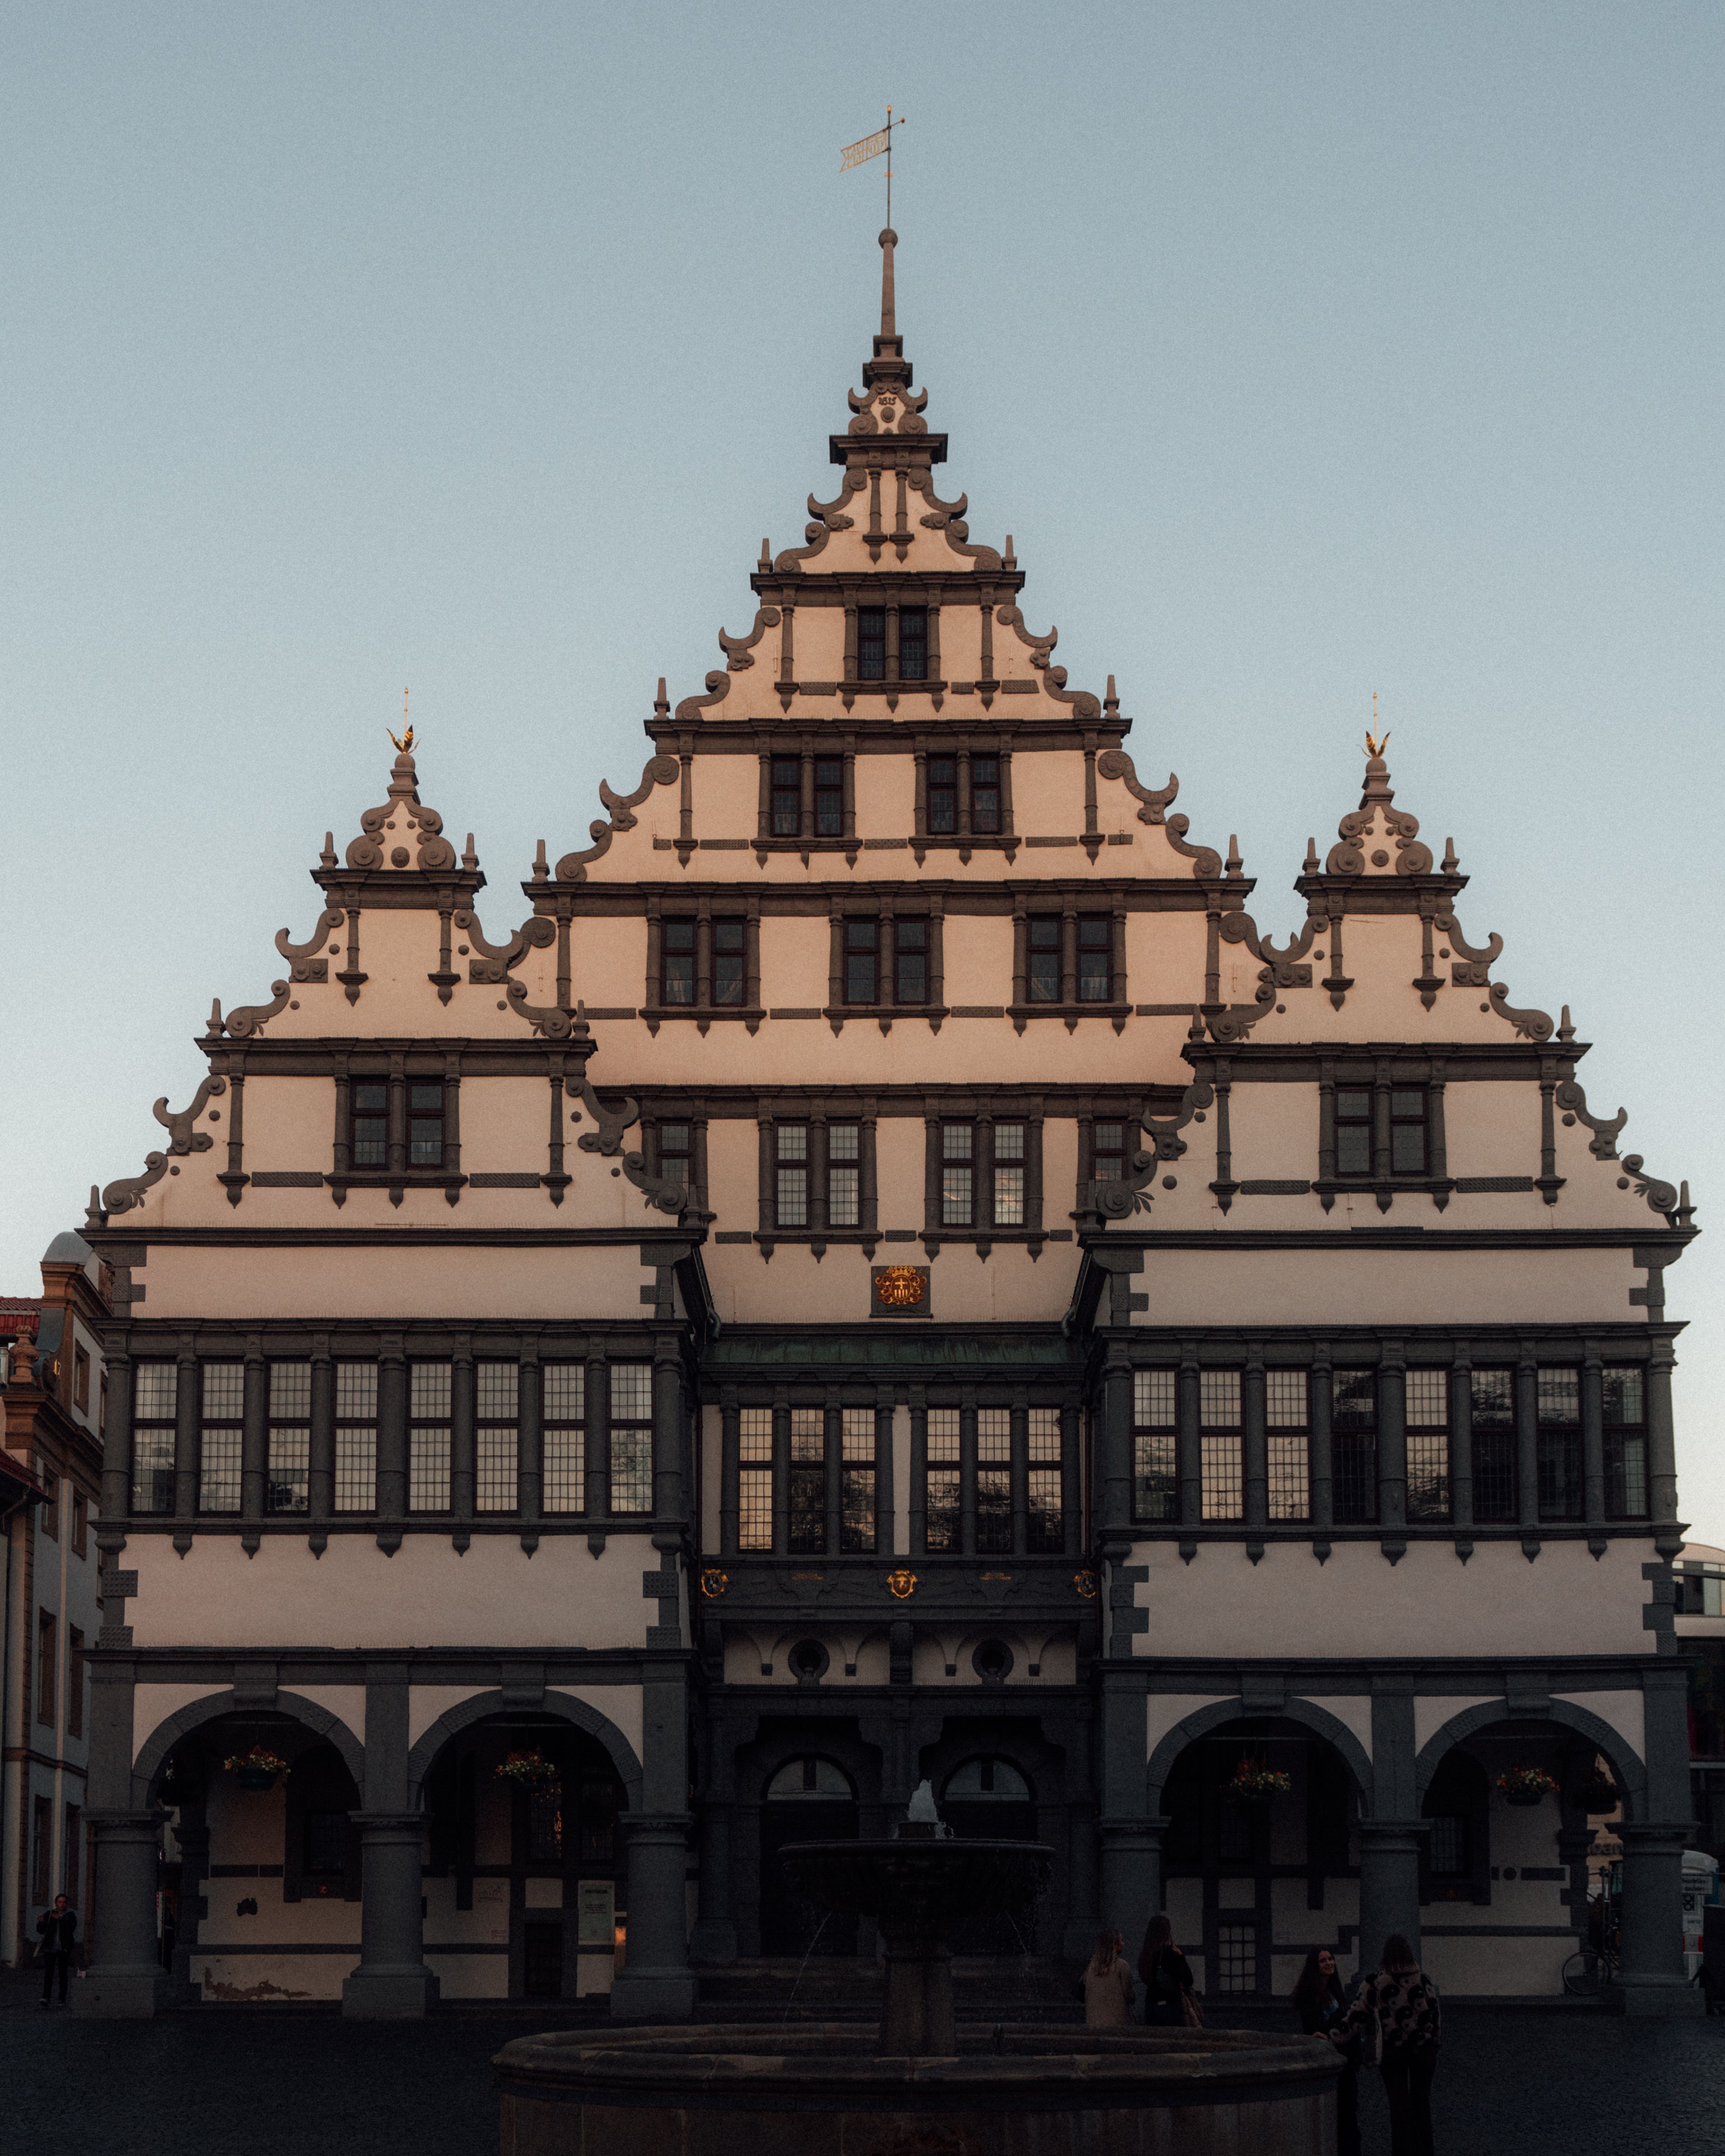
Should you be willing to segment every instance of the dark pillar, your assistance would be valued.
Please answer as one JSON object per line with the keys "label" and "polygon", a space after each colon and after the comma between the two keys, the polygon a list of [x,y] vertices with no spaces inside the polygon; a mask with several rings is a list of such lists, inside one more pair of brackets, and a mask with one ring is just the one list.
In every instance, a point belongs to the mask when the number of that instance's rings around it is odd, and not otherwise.
{"label": "dark pillar", "polygon": [[1420,1853],[1425,1826],[1420,1816],[1413,1692],[1406,1680],[1386,1677],[1374,1679],[1372,1702],[1373,1778],[1371,1816],[1360,1821],[1359,1969],[1363,1972],[1377,1968],[1385,1938],[1393,1931],[1406,1936],[1417,1957],[1420,1942]]}
{"label": "dark pillar", "polygon": [[1147,1794],[1147,1697],[1144,1678],[1136,1671],[1108,1671],[1103,1676],[1099,1751],[1102,1778],[1099,1823],[1101,1856],[1100,1922],[1119,1928],[1129,1940],[1141,1938],[1148,1917],[1159,1902],[1159,1875],[1154,1857],[1158,1839],[1149,1831]]}
{"label": "dark pillar", "polygon": [[1619,1830],[1624,1845],[1620,1982],[1625,2014],[1640,2017],[1700,2015],[1706,2010],[1700,1988],[1686,1981],[1681,1955],[1681,1852],[1693,1834],[1686,1725],[1686,1676],[1680,1664],[1646,1670],[1642,1678],[1646,1785],[1643,1816]]}
{"label": "dark pillar", "polygon": [[694,2012],[697,1984],[689,1961],[685,1881],[688,1834],[685,1684],[681,1664],[658,1664],[644,1671],[643,1773],[640,1808],[620,1820],[628,1838],[626,1967],[615,1980],[610,1998],[613,2020],[660,2022],[689,2020]]}
{"label": "dark pillar", "polygon": [[94,1949],[87,1979],[73,1985],[69,1996],[75,2011],[103,2018],[151,2018],[166,2004],[167,1977],[159,1963],[156,1926],[158,1831],[162,1815],[134,1804],[131,1772],[134,1683],[130,1667],[98,1663],[91,1669],[88,1821],[96,1839]]}
{"label": "dark pillar", "polygon": [[362,1842],[362,1951],[360,1963],[343,1983],[342,2012],[349,2019],[418,2019],[438,1998],[438,1983],[424,1960],[421,1847],[424,1818],[409,1806],[407,1774],[408,1689],[404,1667],[381,1663],[367,1667],[363,1810],[354,1815]]}

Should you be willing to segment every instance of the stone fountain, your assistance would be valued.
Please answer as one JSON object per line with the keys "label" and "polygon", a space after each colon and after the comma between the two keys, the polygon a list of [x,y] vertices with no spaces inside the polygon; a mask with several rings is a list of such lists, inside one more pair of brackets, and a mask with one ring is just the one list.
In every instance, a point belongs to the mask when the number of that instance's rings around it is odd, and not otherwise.
{"label": "stone fountain", "polygon": [[1019,1906],[1045,1884],[1054,1854],[1045,1845],[954,1838],[941,1822],[925,1782],[890,1839],[793,1845],[781,1853],[786,1871],[805,1899],[833,1912],[873,1916],[880,1928],[886,1973],[880,2025],[874,2039],[852,2025],[685,2026],[559,2032],[512,2041],[495,2058],[505,2156],[732,2156],[767,2148],[781,2156],[1315,2156],[1334,2147],[1334,2079],[1341,2062],[1331,2046],[1301,2036],[1127,2027],[1096,2030],[1029,2025],[958,2025],[953,2010],[949,1937],[958,1921]]}

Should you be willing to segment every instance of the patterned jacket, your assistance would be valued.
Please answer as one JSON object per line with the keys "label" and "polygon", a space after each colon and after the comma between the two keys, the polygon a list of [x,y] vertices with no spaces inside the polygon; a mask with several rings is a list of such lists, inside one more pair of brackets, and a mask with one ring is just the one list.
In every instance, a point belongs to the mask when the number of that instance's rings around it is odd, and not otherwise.
{"label": "patterned jacket", "polygon": [[1338,2038],[1360,2032],[1374,2013],[1379,2025],[1382,2051],[1436,2045],[1440,2041],[1441,2016],[1437,1991],[1419,1969],[1404,1971],[1373,1971],[1362,1979],[1347,2012],[1337,2023],[1333,2032]]}

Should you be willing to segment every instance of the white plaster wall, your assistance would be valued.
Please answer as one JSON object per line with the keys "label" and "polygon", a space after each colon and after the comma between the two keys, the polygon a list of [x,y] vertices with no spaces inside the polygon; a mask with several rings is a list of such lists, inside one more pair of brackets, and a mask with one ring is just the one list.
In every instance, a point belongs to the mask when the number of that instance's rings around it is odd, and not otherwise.
{"label": "white plaster wall", "polygon": [[[1333,1327],[1342,1315],[1349,1324],[1457,1324],[1619,1322],[1632,1316],[1627,1293],[1645,1277],[1630,1266],[1628,1250],[1553,1249],[1533,1259],[1523,1250],[1448,1251],[1427,1248],[1410,1235],[1405,1245],[1327,1250],[1148,1250],[1136,1288],[1151,1297],[1147,1322],[1163,1326],[1213,1323],[1222,1311],[1240,1326],[1305,1324]],[[1421,1224],[1422,1205],[1408,1224]],[[1382,1219],[1368,1199],[1373,1221]]]}
{"label": "white plaster wall", "polygon": [[444,1715],[455,1707],[494,1687],[480,1686],[437,1686],[413,1685],[409,1689],[408,1743],[410,1752],[427,1730]]}
{"label": "white plaster wall", "polygon": [[[614,1686],[562,1685],[547,1687],[547,1698],[562,1696],[581,1701],[614,1723],[629,1744],[638,1761],[643,1758],[643,1695],[639,1685],[624,1684]],[[651,1610],[657,1605],[643,1604]]]}
{"label": "white plaster wall", "polygon": [[[333,1079],[265,1076],[248,1078],[244,1092],[244,1135],[246,1173],[300,1170],[328,1171],[332,1165],[336,1096]],[[222,1112],[222,1126],[212,1130],[223,1171],[226,1165],[226,1126],[232,1114],[231,1099],[212,1103]]]}
{"label": "white plaster wall", "polygon": [[[910,756],[859,755],[855,764],[855,829],[859,837],[905,838],[911,834],[915,822],[915,766]],[[885,851],[870,858],[866,870],[871,880],[889,873],[881,864],[896,857]]]}
{"label": "white plaster wall", "polygon": [[366,1691],[363,1685],[298,1685],[290,1688],[294,1696],[321,1707],[347,1727],[361,1745],[364,1745],[366,1724]]}
{"label": "white plaster wall", "polygon": [[228,1691],[230,1686],[176,1683],[140,1683],[134,1688],[133,1706],[132,1759],[136,1760],[151,1733],[172,1715],[197,1701]]}
{"label": "white plaster wall", "polygon": [[1373,1756],[1370,1697],[1356,1695],[1322,1695],[1315,1694],[1303,1695],[1312,1706],[1323,1709],[1345,1727],[1356,1738],[1368,1758]]}
{"label": "white plaster wall", "polygon": [[[513,1322],[565,1318],[640,1320],[639,1287],[650,1282],[625,1234],[619,1235],[625,1247],[527,1247],[486,1249],[481,1262],[459,1244],[388,1250],[378,1246],[282,1248],[250,1253],[243,1265],[223,1247],[154,1246],[145,1276],[150,1317],[189,1315],[213,1321],[254,1319],[262,1309],[283,1317],[413,1320],[496,1318]],[[619,1183],[634,1201],[635,1215],[624,1224],[614,1200],[608,1219],[597,1220],[578,1202],[580,1185],[573,1186],[556,1225],[639,1228],[640,1195],[632,1185]],[[435,1204],[438,1225],[450,1226],[449,1211],[440,1192],[421,1195],[422,1208]],[[398,1218],[411,1224],[411,1194]],[[350,1194],[346,1215],[353,1215],[359,1193]]]}
{"label": "white plaster wall", "polygon": [[1158,1694],[1153,1691],[1147,1700],[1146,1760],[1152,1757],[1164,1738],[1193,1716],[1235,1695]]}
{"label": "white plaster wall", "polygon": [[1646,1655],[1651,1640],[1640,1624],[1648,1589],[1639,1573],[1649,1545],[1615,1539],[1596,1562],[1582,1543],[1548,1543],[1531,1568],[1515,1543],[1481,1543],[1465,1568],[1448,1543],[1414,1543],[1393,1568],[1373,1543],[1338,1543],[1321,1568],[1304,1544],[1271,1543],[1255,1566],[1240,1544],[1202,1545],[1189,1567],[1166,1544],[1138,1544],[1133,1561],[1148,1566],[1149,1578],[1136,1588],[1137,1605],[1149,1612],[1149,1630],[1135,1642],[1141,1655],[1257,1659],[1271,1651],[1279,1656],[1400,1656]]}
{"label": "white plaster wall", "polygon": [[1620,1690],[1609,1691],[1564,1693],[1553,1695],[1593,1714],[1620,1733],[1637,1757],[1645,1758],[1645,1697],[1639,1691]]}
{"label": "white plaster wall", "polygon": [[409,1533],[393,1558],[384,1556],[368,1533],[333,1535],[322,1558],[314,1558],[299,1537],[265,1537],[256,1556],[248,1559],[237,1537],[199,1537],[182,1560],[166,1537],[136,1537],[128,1554],[138,1570],[139,1594],[127,1609],[138,1649],[197,1644],[238,1648],[295,1645],[349,1648],[484,1645],[506,1647],[636,1647],[644,1645],[646,1625],[656,1609],[640,1594],[641,1571],[655,1560],[644,1537],[614,1534],[598,1560],[589,1554],[584,1537],[547,1537],[530,1560],[514,1536],[476,1536],[465,1555],[455,1553],[445,1535]]}
{"label": "white plaster wall", "polygon": [[1473,1696],[1416,1697],[1414,1704],[1415,1752],[1422,1752],[1429,1742],[1445,1726],[1477,1706],[1501,1703],[1501,1695]]}
{"label": "white plaster wall", "polygon": [[[1014,827],[1020,835],[1080,835],[1084,830],[1084,765],[1081,753],[1070,751],[1014,753],[1011,767]],[[1062,848],[1054,855],[1062,874],[1069,873],[1070,851]],[[1029,871],[1047,870],[1048,863],[1037,863]],[[1077,862],[1088,862],[1081,850],[1076,856]]]}
{"label": "white plaster wall", "polygon": [[[461,1159],[464,1173],[547,1172],[551,1091],[545,1077],[488,1077],[462,1081],[459,1099]],[[574,1132],[566,1133],[572,1150]],[[518,1209],[521,1194],[514,1194]]]}

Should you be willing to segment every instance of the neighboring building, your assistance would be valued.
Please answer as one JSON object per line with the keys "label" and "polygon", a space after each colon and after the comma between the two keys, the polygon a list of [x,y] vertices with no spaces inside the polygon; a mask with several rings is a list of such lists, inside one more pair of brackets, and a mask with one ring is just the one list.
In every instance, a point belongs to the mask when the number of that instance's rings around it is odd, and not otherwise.
{"label": "neighboring building", "polygon": [[3,1763],[0,1763],[0,1958],[14,1965],[34,1953],[36,1920],[61,1891],[88,1913],[91,1875],[86,1789],[89,1703],[87,1660],[100,1625],[94,1517],[100,1484],[103,1409],[102,1340],[112,1312],[108,1272],[76,1233],[58,1235],[42,1260],[40,1297],[0,1299],[0,1403],[5,1450],[0,1455],[0,1523],[4,1531]]}
{"label": "neighboring building", "polygon": [[[1073,688],[1021,611],[1018,557],[972,539],[895,329],[888,234],[881,328],[800,546],[760,556],[752,623],[698,696],[655,703],[644,771],[576,850],[539,850],[520,927],[477,910],[485,877],[422,801],[408,747],[344,853],[326,840],[310,933],[283,929],[270,998],[210,1019],[207,1075],[142,1173],[107,1185],[85,1233],[116,1275],[101,1527],[105,1607],[91,1720],[100,1922],[86,2011],[153,2010],[157,1881],[177,1896],[175,1996],[343,1999],[353,2014],[418,2013],[434,1998],[610,1992],[618,2015],[689,2015],[703,1967],[873,1950],[872,1929],[810,1924],[776,1868],[786,1840],[883,1831],[924,1776],[960,1831],[1038,1835],[1056,1852],[1049,1897],[963,1945],[1076,1958],[1103,1917],[1134,1935],[1163,1902],[1210,1992],[1281,1994],[1311,1943],[1371,1958],[1391,1928],[1413,1935],[1450,1994],[1550,1994],[1584,1917],[1589,1786],[1602,1756],[1623,1796],[1625,1996],[1636,2012],[1684,2012],[1678,1876],[1691,1801],[1671,1560],[1679,1549],[1665,1277],[1694,1234],[1687,1195],[1625,1156],[1575,1077],[1585,1045],[1494,978],[1502,938],[1462,928],[1455,848],[1433,855],[1373,747],[1335,844],[1309,848],[1280,943],[1235,853],[1199,842],[1129,754],[1117,698]],[[1287,1785],[1255,1801],[1234,1788],[1250,1761]],[[1517,1767],[1551,1778],[1508,1805],[1494,1785]]]}
{"label": "neighboring building", "polygon": [[1681,1650],[1689,1658],[1689,1737],[1697,1845],[1725,1860],[1725,1550],[1689,1539],[1676,1565],[1676,1633]]}

